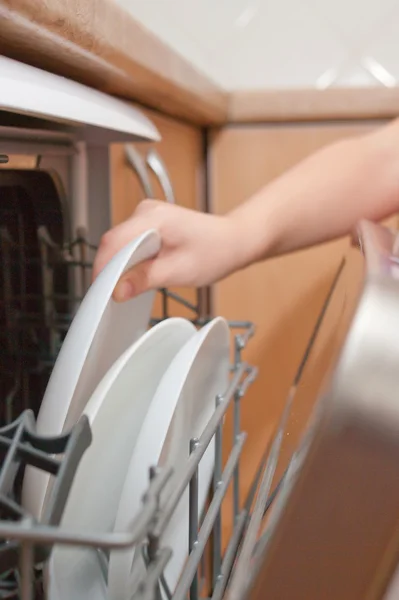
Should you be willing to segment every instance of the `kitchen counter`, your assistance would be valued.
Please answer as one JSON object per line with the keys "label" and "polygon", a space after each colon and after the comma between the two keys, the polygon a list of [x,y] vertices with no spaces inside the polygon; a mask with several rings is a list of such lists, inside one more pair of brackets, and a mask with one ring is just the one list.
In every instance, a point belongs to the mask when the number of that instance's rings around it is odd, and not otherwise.
{"label": "kitchen counter", "polygon": [[7,56],[67,77],[109,93],[132,100],[193,122],[202,123],[219,123],[225,120],[228,100],[227,95],[176,53],[143,28],[113,0],[0,0],[0,53]]}
{"label": "kitchen counter", "polygon": [[229,97],[228,120],[235,123],[288,122],[341,120],[362,120],[392,118],[399,115],[399,87],[389,88],[379,86],[371,88],[331,88],[324,90],[311,89],[305,90],[270,90],[233,92]]}
{"label": "kitchen counter", "polygon": [[4,0],[0,0],[0,53],[10,57],[78,81],[90,86],[141,104],[190,122],[202,125],[216,125],[228,122],[303,121],[334,119],[393,117],[399,112],[399,88],[339,89],[320,90],[236,92],[228,94],[199,72],[182,57],[141,26],[113,0]]}

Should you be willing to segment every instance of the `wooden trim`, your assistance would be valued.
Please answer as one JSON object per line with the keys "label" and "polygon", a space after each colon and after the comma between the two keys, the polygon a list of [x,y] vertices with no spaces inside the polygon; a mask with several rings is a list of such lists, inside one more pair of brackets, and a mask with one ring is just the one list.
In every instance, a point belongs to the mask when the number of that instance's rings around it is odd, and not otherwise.
{"label": "wooden trim", "polygon": [[343,89],[337,88],[325,90],[294,90],[234,92],[230,94],[229,101],[228,122],[233,123],[247,123],[301,121],[383,119],[396,117],[399,113],[399,87],[392,88],[376,87],[363,89]]}
{"label": "wooden trim", "polygon": [[0,0],[0,52],[4,55],[70,78],[108,93],[132,100],[174,116],[199,124],[216,124],[224,121],[227,113],[227,94],[200,73],[179,55],[138,24],[129,14],[115,3],[107,0],[42,0]]}

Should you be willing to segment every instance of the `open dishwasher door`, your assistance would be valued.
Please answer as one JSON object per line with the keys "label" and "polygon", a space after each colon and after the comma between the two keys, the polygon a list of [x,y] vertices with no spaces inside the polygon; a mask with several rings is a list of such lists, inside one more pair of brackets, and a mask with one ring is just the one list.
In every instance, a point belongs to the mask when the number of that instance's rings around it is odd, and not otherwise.
{"label": "open dishwasher door", "polygon": [[[227,598],[257,600],[370,600],[399,598],[399,582],[393,578],[399,559],[399,235],[384,227],[365,222],[358,229],[359,251],[353,247],[347,266],[356,262],[353,272],[356,280],[345,295],[345,308],[335,335],[335,352],[325,372],[326,377],[304,436],[271,509],[267,514],[263,533],[258,537],[255,551],[244,557],[244,547],[237,561]],[[300,394],[315,376],[311,357],[296,391]],[[253,519],[260,507],[255,504]]]}

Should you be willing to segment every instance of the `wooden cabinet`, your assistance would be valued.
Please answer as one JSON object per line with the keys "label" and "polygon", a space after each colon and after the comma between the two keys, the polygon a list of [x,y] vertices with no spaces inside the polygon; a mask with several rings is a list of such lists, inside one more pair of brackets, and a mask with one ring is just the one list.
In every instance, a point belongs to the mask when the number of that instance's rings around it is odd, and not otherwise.
{"label": "wooden cabinet", "polygon": [[[249,433],[243,455],[240,485],[242,498],[247,494],[260,460],[274,431],[313,328],[343,256],[349,247],[349,239],[342,239],[337,241],[258,264],[234,275],[213,287],[212,295],[213,313],[232,319],[251,320],[256,326],[256,334],[248,347],[245,359],[259,367],[259,375],[256,382],[250,389],[242,404],[242,428]],[[210,163],[211,210],[218,214],[226,212],[243,201],[268,182],[320,147],[346,136],[364,133],[372,129],[376,124],[330,124],[277,125],[273,126],[239,126],[213,131],[210,138]],[[280,476],[297,444],[314,401],[314,397],[306,399],[306,410],[299,407],[289,425],[276,476]],[[232,434],[232,414],[226,420],[224,439],[225,456],[231,446]],[[226,538],[231,530],[231,517],[224,514],[224,531]],[[332,330],[338,312],[329,315]],[[229,512],[229,497],[225,510]]]}
{"label": "wooden cabinet", "polygon": [[[162,137],[161,141],[153,145],[165,164],[174,190],[176,201],[179,205],[193,209],[202,210],[204,203],[204,140],[203,133],[200,128],[177,121],[154,112],[140,108],[157,127]],[[125,157],[124,145],[116,144],[111,148],[112,188],[112,222],[114,226],[130,217],[138,203],[145,197],[137,177],[127,163]],[[172,299],[169,303],[169,314],[193,318],[192,312],[177,304]],[[191,303],[195,303],[197,298],[195,290],[174,288],[171,291],[179,294]],[[149,170],[156,199],[163,199],[163,194],[158,181]],[[155,303],[153,316],[158,318],[161,314],[161,297],[158,293]],[[150,149],[151,145],[144,143],[138,143],[135,148],[144,154]]]}

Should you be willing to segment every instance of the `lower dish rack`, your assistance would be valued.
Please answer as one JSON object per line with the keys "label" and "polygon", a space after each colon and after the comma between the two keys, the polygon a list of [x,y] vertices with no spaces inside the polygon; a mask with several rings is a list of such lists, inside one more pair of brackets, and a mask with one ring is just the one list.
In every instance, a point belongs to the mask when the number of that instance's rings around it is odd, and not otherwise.
{"label": "lower dish rack", "polygon": [[[392,531],[397,538],[397,505],[397,470],[399,415],[397,408],[397,358],[399,354],[396,335],[398,318],[397,250],[392,255],[392,245],[398,238],[387,230],[364,224],[360,241],[365,244],[366,268],[363,272],[363,259],[354,251],[349,254],[349,263],[358,270],[359,278],[352,290],[341,275],[348,259],[342,260],[309,340],[287,398],[275,436],[262,459],[247,498],[240,498],[241,453],[247,436],[241,427],[240,407],[249,385],[254,381],[258,371],[245,362],[243,351],[255,332],[250,322],[231,322],[234,355],[229,384],[215,399],[215,410],[199,438],[190,440],[190,454],[171,491],[167,491],[173,469],[149,468],[147,489],[139,512],[124,531],[92,534],[66,530],[62,525],[63,513],[79,462],[92,441],[88,420],[83,416],[69,433],[53,439],[36,435],[34,415],[29,409],[0,429],[0,598],[41,599],[43,569],[55,545],[91,547],[98,555],[105,581],[107,575],[108,551],[136,547],[143,555],[146,568],[139,582],[123,600],[245,600],[269,597],[300,598],[365,598],[364,589],[372,589],[369,598],[382,598],[397,566],[398,544],[392,545]],[[356,341],[357,352],[350,352],[351,368],[333,371],[346,392],[338,385],[330,387],[330,404],[320,402],[299,445],[292,442],[289,465],[272,491],[272,487],[284,437],[289,434],[288,418],[301,390],[306,392],[320,348],[327,339],[319,334],[324,321],[326,338],[333,329],[336,354],[342,351],[342,340]],[[175,589],[169,590],[164,574],[173,551],[164,544],[163,534],[179,502],[185,492],[189,498],[187,559]],[[40,524],[20,504],[18,491],[22,473],[27,464],[52,474],[55,479]],[[211,440],[216,440],[212,493],[203,518],[198,519],[199,464]],[[194,305],[163,289],[162,319],[169,316],[169,301],[180,301],[195,314],[191,322],[200,327],[206,324],[199,301]],[[227,489],[232,484],[234,526],[227,544],[222,543],[222,515]],[[228,457],[222,456],[224,419],[229,407],[233,409],[233,444]],[[393,350],[388,370],[392,377],[386,387],[386,339]],[[371,371],[364,360],[371,348],[378,367]],[[376,463],[379,486],[367,466],[371,453]],[[370,391],[376,410],[372,411],[359,400]],[[340,320],[324,318],[328,309],[340,309]],[[380,561],[385,549],[395,549],[390,561]],[[361,383],[353,398],[348,392],[354,380]],[[386,392],[375,401],[376,384]],[[340,515],[340,528],[330,514]],[[276,497],[271,515],[264,516]],[[397,598],[396,586],[389,598]],[[356,410],[347,410],[349,401]]]}
{"label": "lower dish rack", "polygon": [[[200,599],[205,568],[205,548],[211,547],[212,563],[209,596],[215,600],[223,597],[248,522],[249,510],[240,506],[240,458],[246,437],[240,425],[240,405],[248,387],[256,377],[257,369],[243,361],[242,353],[254,333],[252,322],[229,322],[233,333],[234,356],[228,388],[215,399],[215,410],[200,438],[190,440],[190,454],[185,469],[171,493],[166,494],[165,489],[174,469],[150,468],[148,488],[143,498],[141,511],[132,521],[129,531],[115,533],[78,533],[65,530],[61,525],[63,512],[79,461],[91,442],[91,430],[87,418],[83,416],[70,433],[51,439],[40,437],[35,432],[35,419],[32,410],[25,410],[14,420],[0,429],[0,446],[2,454],[2,464],[0,475],[0,598],[17,598],[28,600],[42,597],[42,568],[55,544],[95,548],[101,558],[105,578],[107,566],[107,553],[111,550],[139,546],[145,559],[146,571],[135,592],[128,600],[146,600],[164,598],[182,600],[189,596],[191,600]],[[173,593],[168,588],[163,571],[172,554],[171,548],[162,547],[162,534],[181,498],[189,487],[189,537],[187,551],[188,558],[177,586]],[[49,472],[55,478],[45,515],[40,523],[22,509],[17,486],[27,465]],[[198,523],[198,486],[200,461],[210,443],[215,439],[215,462],[212,492],[207,510],[202,520]],[[230,483],[233,489],[234,529],[225,553],[222,553],[222,538],[221,515],[223,501]],[[200,317],[201,312],[199,291],[197,306],[167,290],[161,290],[163,317],[153,320],[153,324],[168,317],[170,301],[176,301],[194,313],[192,321],[199,328],[209,321]],[[231,404],[233,408],[234,441],[230,453],[224,466],[222,460],[222,432],[225,415]]]}
{"label": "lower dish rack", "polygon": [[[92,438],[89,421],[84,415],[70,432],[56,438],[44,438],[36,435],[34,413],[26,409],[15,419],[0,429],[0,448],[2,455],[0,478],[0,598],[18,598],[28,600],[43,598],[43,568],[54,546],[59,545],[94,548],[100,559],[104,581],[107,577],[108,553],[113,550],[139,547],[147,569],[127,600],[196,600],[200,598],[242,600],[245,596],[251,564],[265,513],[280,489],[280,485],[295,466],[295,456],[274,489],[270,494],[288,417],[305,362],[329,301],[329,294],[322,309],[290,393],[273,441],[263,457],[247,497],[240,498],[240,459],[246,438],[241,426],[240,408],[248,388],[256,378],[257,369],[244,361],[243,352],[256,331],[251,322],[233,321],[229,323],[232,334],[232,359],[229,384],[215,399],[215,409],[201,436],[190,440],[189,457],[171,492],[166,490],[174,469],[149,468],[148,487],[142,501],[141,510],[132,521],[127,531],[110,533],[71,532],[62,526],[62,516],[79,463]],[[162,544],[162,536],[181,498],[189,490],[189,520],[186,563],[173,593],[168,587],[164,572],[173,551]],[[42,521],[38,522],[22,508],[19,495],[20,483],[25,466],[32,466],[54,475],[54,482]],[[198,520],[199,465],[212,439],[215,443],[215,460],[212,491],[203,519]],[[160,290],[162,312],[161,317],[152,321],[153,325],[169,317],[172,302],[177,302],[192,314],[191,322],[198,327],[206,325],[209,319],[203,317],[203,293],[198,290],[196,305],[167,290]],[[222,545],[222,515],[223,503],[230,485],[232,486],[233,528],[226,547]],[[225,416],[230,407],[233,413],[233,441],[229,455],[222,458],[222,436]],[[80,237],[81,260],[68,262],[78,274],[77,279],[88,279],[84,237]],[[65,320],[54,312],[50,324],[53,335],[60,329],[61,340]],[[342,270],[341,264],[331,288],[331,294]],[[58,264],[55,259],[48,267],[53,270]],[[53,362],[57,353],[47,352]]]}

